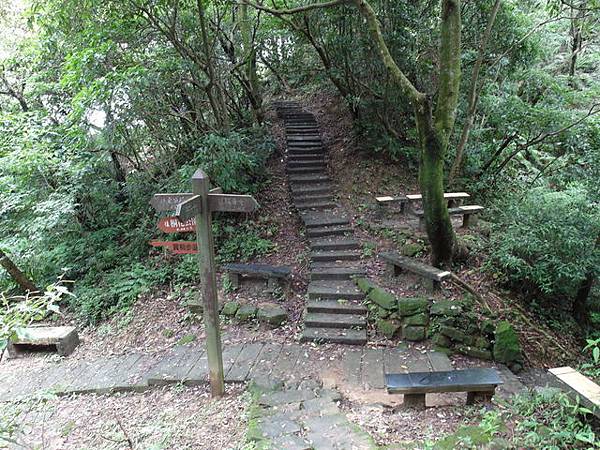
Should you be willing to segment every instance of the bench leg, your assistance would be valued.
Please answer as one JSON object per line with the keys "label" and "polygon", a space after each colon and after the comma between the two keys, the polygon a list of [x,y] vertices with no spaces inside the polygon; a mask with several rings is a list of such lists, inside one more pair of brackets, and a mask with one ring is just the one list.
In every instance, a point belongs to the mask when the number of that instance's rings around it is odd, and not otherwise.
{"label": "bench leg", "polygon": [[467,398],[466,405],[472,405],[479,402],[491,402],[492,398],[494,394],[495,390],[484,392],[467,392]]}
{"label": "bench leg", "polygon": [[229,273],[229,278],[231,282],[232,288],[236,290],[240,287],[240,274],[234,273]]}
{"label": "bench leg", "polygon": [[273,278],[267,278],[267,287],[266,292],[269,293],[273,293],[276,291],[279,286],[277,279]]}
{"label": "bench leg", "polygon": [[416,408],[420,408],[424,409],[426,405],[426,394],[404,394],[403,406],[408,407]]}
{"label": "bench leg", "polygon": [[419,217],[419,225],[418,227],[419,231],[424,232],[426,228],[426,224],[425,219],[424,217]]}
{"label": "bench leg", "polygon": [[441,290],[441,284],[439,281],[428,279],[423,279],[423,284],[425,287],[427,292],[432,293],[434,293],[440,290]]}
{"label": "bench leg", "polygon": [[477,224],[478,218],[477,214],[469,215],[471,214],[464,214],[463,217],[463,225],[462,223],[463,228],[467,228],[478,225]]}

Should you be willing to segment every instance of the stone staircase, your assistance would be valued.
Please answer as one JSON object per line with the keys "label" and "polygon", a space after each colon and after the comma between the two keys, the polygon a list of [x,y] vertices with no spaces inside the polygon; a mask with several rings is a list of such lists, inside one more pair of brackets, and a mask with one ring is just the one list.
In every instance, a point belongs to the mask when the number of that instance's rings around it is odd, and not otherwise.
{"label": "stone staircase", "polygon": [[278,115],[284,120],[286,135],[286,166],[293,203],[303,221],[310,244],[310,283],[308,287],[308,299],[304,320],[304,329],[301,338],[302,342],[311,341],[362,345],[367,341],[367,311],[363,304],[364,295],[354,284],[351,277],[365,273],[360,263],[361,254],[359,242],[353,238],[353,230],[349,220],[335,200],[334,184],[328,174],[328,156],[322,141],[318,125],[313,114],[305,111],[296,102],[280,102],[275,104]]}

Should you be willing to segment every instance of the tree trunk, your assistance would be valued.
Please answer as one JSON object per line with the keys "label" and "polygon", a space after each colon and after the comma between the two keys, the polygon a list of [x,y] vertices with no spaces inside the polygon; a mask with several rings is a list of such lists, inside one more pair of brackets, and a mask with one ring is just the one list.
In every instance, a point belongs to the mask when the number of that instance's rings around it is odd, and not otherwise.
{"label": "tree trunk", "polygon": [[595,280],[594,274],[588,274],[587,278],[583,281],[579,289],[573,302],[572,309],[572,314],[575,319],[581,326],[585,326],[589,324],[589,316],[587,304],[587,301]]}
{"label": "tree trunk", "polygon": [[478,56],[473,68],[469,90],[469,103],[467,112],[467,116],[464,123],[460,139],[456,151],[455,159],[450,172],[448,180],[448,186],[452,185],[456,177],[460,175],[465,147],[473,124],[479,96],[477,91],[478,85],[479,75],[487,46],[501,2],[501,0],[496,0],[489,18],[486,29],[480,43],[479,47]]}
{"label": "tree trunk", "polygon": [[248,97],[253,113],[255,119],[257,123],[261,124],[264,119],[264,114],[262,97],[256,66],[256,52],[253,40],[252,28],[248,9],[248,5],[243,3],[239,6],[240,18],[240,29],[242,37],[243,55],[246,62],[246,76],[248,80]]}
{"label": "tree trunk", "polygon": [[426,229],[431,247],[431,264],[437,267],[446,268],[451,266],[454,249],[455,236],[448,210],[447,202],[444,198],[444,162],[445,146],[443,141],[433,124],[431,101],[427,98],[415,106],[415,114],[421,149],[419,172],[419,182],[423,201]]}
{"label": "tree trunk", "polygon": [[32,293],[35,292],[41,292],[30,279],[22,272],[4,252],[0,249],[0,264],[8,273],[11,277],[23,291]]}

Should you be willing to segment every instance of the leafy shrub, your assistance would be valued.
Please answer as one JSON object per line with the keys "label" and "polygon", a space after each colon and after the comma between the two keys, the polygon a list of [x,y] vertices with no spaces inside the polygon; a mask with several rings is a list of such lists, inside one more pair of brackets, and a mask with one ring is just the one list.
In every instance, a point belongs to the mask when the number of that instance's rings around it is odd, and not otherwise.
{"label": "leafy shrub", "polygon": [[595,244],[600,228],[600,214],[599,207],[588,200],[586,191],[575,186],[558,192],[545,188],[535,188],[524,194],[521,200],[511,197],[503,202],[495,212],[497,218],[496,229],[492,239],[492,261],[506,276],[509,282],[526,290],[537,291],[549,296],[572,296],[589,272],[596,269],[600,262],[600,251]]}

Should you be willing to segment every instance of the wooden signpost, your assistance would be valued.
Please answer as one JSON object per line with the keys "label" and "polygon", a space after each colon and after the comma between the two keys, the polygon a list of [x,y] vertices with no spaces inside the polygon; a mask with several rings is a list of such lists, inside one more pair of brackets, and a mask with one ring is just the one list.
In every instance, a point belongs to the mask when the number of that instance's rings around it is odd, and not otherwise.
{"label": "wooden signpost", "polygon": [[[223,194],[220,188],[209,190],[210,178],[199,168],[192,177],[192,193],[170,194],[155,194],[150,203],[158,211],[170,211],[175,210],[175,216],[162,219],[158,227],[167,232],[183,232],[196,231],[196,246],[195,251],[198,255],[200,268],[201,286],[201,292],[204,304],[204,318],[206,334],[206,342],[211,390],[213,397],[221,397],[224,392],[224,379],[218,305],[212,226],[212,213],[217,211],[222,212],[252,212],[258,208],[258,204],[252,196],[245,195]],[[191,249],[190,242],[162,242],[161,246],[169,247],[175,253],[181,244],[188,245],[187,250]]]}

